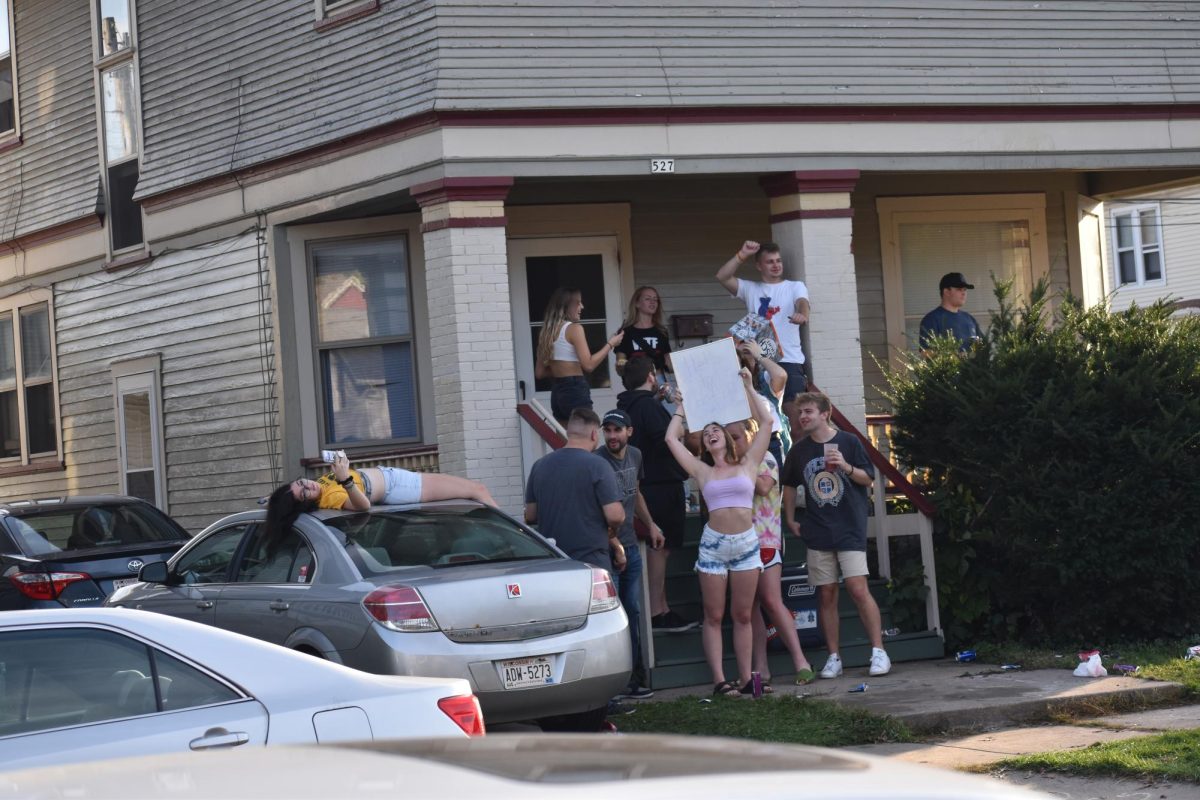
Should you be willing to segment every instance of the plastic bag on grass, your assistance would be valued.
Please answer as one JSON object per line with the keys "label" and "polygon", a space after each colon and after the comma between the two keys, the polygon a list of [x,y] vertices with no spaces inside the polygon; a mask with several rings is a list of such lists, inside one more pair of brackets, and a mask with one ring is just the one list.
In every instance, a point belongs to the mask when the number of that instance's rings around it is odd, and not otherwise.
{"label": "plastic bag on grass", "polygon": [[1099,651],[1089,651],[1078,654],[1082,662],[1075,669],[1073,674],[1078,677],[1103,677],[1108,675],[1107,671],[1101,661],[1101,656]]}

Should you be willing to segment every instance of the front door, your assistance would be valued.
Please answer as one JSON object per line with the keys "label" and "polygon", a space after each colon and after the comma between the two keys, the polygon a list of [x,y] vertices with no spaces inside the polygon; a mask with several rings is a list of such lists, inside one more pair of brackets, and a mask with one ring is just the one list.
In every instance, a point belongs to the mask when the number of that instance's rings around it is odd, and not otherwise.
{"label": "front door", "polygon": [[[536,399],[549,414],[551,383],[549,379],[537,380],[534,376],[535,355],[546,305],[553,291],[561,286],[581,289],[584,308],[582,321],[590,349],[595,353],[623,322],[623,307],[618,258],[618,244],[615,236],[509,239],[510,285],[519,401],[526,402]],[[600,415],[615,406],[616,397],[623,389],[614,367],[615,361],[611,355],[588,376],[594,409]],[[528,426],[522,425],[523,452],[526,470],[546,451],[538,438]]]}

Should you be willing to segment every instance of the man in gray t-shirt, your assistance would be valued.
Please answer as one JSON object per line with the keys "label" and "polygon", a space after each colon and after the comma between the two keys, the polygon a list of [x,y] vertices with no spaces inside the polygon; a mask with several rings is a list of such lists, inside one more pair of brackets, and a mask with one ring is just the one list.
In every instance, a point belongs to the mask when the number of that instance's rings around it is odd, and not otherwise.
{"label": "man in gray t-shirt", "polygon": [[535,524],[544,536],[555,539],[557,546],[572,558],[604,568],[612,573],[625,567],[626,555],[617,535],[625,519],[622,499],[612,468],[601,458],[593,453],[599,439],[600,418],[590,409],[580,408],[572,412],[567,425],[568,441],[564,447],[539,459],[533,466],[526,484],[525,522]]}

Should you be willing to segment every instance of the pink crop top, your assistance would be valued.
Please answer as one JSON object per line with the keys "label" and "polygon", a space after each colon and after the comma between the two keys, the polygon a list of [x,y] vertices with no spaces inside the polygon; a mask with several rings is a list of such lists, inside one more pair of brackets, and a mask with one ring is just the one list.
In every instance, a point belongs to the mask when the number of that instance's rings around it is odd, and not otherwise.
{"label": "pink crop top", "polygon": [[702,492],[709,511],[733,507],[749,509],[753,507],[754,482],[744,474],[729,478],[709,480],[703,488]]}

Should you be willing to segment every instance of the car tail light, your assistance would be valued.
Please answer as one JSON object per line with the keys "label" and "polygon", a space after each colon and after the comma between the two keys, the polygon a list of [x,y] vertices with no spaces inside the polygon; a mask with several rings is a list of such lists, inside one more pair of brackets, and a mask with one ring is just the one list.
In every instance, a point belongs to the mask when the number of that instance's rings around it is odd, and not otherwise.
{"label": "car tail light", "polygon": [[91,580],[91,576],[85,573],[77,572],[53,572],[47,573],[19,572],[9,577],[11,581],[21,594],[35,600],[54,600],[58,598],[67,585],[75,582]]}
{"label": "car tail light", "polygon": [[369,614],[389,629],[404,632],[427,632],[440,630],[439,626],[419,593],[415,588],[405,585],[390,585],[372,591],[362,602]]}
{"label": "car tail light", "polygon": [[448,716],[466,733],[470,736],[481,736],[486,733],[483,715],[478,700],[474,694],[442,698],[438,702],[438,707]]}
{"label": "car tail light", "polygon": [[621,604],[615,587],[608,572],[603,569],[594,567],[591,569],[592,575],[591,601],[588,613],[597,613],[609,611],[616,608]]}

